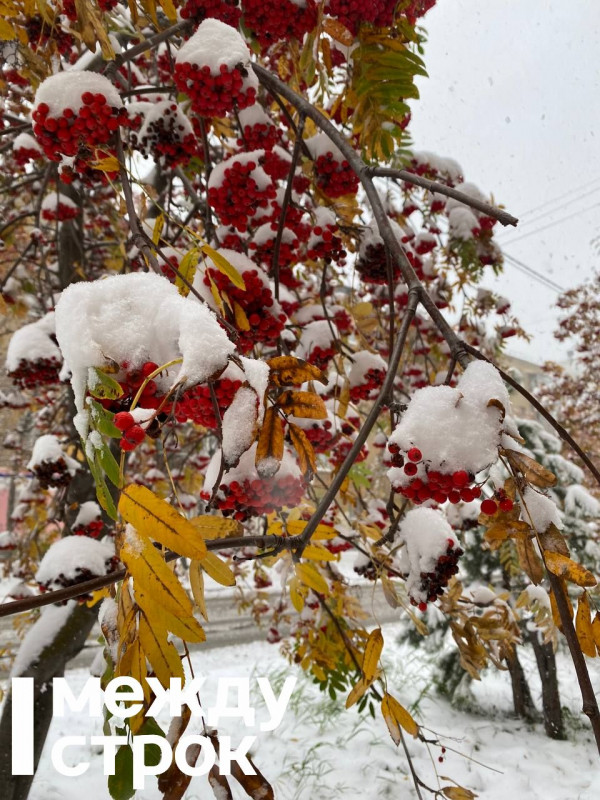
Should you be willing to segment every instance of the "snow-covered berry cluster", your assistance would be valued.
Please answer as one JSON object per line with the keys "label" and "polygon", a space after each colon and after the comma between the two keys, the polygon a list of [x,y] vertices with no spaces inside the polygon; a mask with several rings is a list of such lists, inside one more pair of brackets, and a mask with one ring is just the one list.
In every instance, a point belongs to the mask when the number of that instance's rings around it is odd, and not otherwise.
{"label": "snow-covered berry cluster", "polygon": [[278,41],[287,41],[293,38],[301,41],[306,33],[310,31],[315,27],[317,20],[317,10],[315,0],[242,0],[242,6],[245,24],[256,37],[262,48],[266,49]]}
{"label": "snow-covered berry cluster", "polygon": [[213,18],[233,27],[237,27],[241,14],[238,0],[187,0],[180,12],[183,19],[189,19],[200,22],[208,18]]}
{"label": "snow-covered berry cluster", "polygon": [[258,150],[234,155],[218,164],[211,173],[208,185],[208,201],[219,217],[223,225],[231,225],[241,232],[246,232],[249,218],[260,208],[267,208],[269,201],[276,197],[276,189],[270,177],[260,165],[260,161],[264,156],[265,150]]}
{"label": "snow-covered berry cluster", "polygon": [[514,422],[504,415],[510,407],[508,393],[497,371],[493,366],[482,362],[473,362],[467,368],[454,388],[447,386],[427,386],[415,392],[400,422],[389,438],[387,446],[388,460],[392,465],[387,473],[393,488],[416,504],[432,501],[440,505],[448,500],[452,503],[469,502],[481,496],[481,487],[475,483],[477,473],[496,462],[505,431],[514,431]]}
{"label": "snow-covered berry cluster", "polygon": [[[201,426],[212,429],[218,428],[209,385],[201,384],[186,391],[174,407],[175,416],[178,422],[190,421]],[[224,375],[213,384],[214,391],[221,417],[225,411],[230,405],[238,389],[242,383],[242,379],[230,378]],[[228,370],[232,369],[231,365]]]}
{"label": "snow-covered berry cluster", "polygon": [[67,221],[75,218],[79,215],[80,210],[76,203],[69,197],[62,193],[56,192],[52,192],[43,199],[41,206],[41,217],[45,220],[50,222],[57,221]]}
{"label": "snow-covered berry cluster", "polygon": [[[241,457],[237,466],[223,475],[216,494],[216,505],[224,516],[231,516],[241,521],[253,516],[270,513],[283,507],[294,507],[300,503],[306,487],[305,481],[294,458],[289,450],[285,450],[279,468],[271,478],[260,478],[255,465],[257,445],[253,444]],[[218,452],[208,467],[201,495],[204,500],[209,500],[214,488],[214,483],[219,473],[221,456]]]}
{"label": "snow-covered berry cluster", "polygon": [[20,328],[12,336],[7,350],[6,363],[7,373],[15,385],[21,389],[34,389],[38,387],[58,383],[60,370],[62,365],[62,355],[56,343],[54,313],[50,312],[41,319]]}
{"label": "snow-covered berry cluster", "polygon": [[32,113],[33,131],[45,154],[52,161],[60,161],[62,156],[81,156],[83,150],[88,156],[93,154],[94,149],[109,143],[120,124],[127,124],[127,114],[117,90],[108,79],[96,73],[79,71],[57,73],[44,80],[37,90]]}
{"label": "snow-covered berry cluster", "polygon": [[78,462],[67,455],[56,437],[49,433],[39,437],[34,444],[31,458],[27,466],[35,475],[42,489],[55,488],[67,486],[80,466]]}
{"label": "snow-covered berry cluster", "polygon": [[[119,568],[119,559],[115,556],[113,545],[83,536],[68,536],[52,544],[43,557],[35,576],[41,592],[47,592],[80,584],[93,578],[107,575]],[[91,599],[91,594],[84,594],[77,598],[78,602],[83,603]],[[67,603],[66,599],[61,604]]]}
{"label": "snow-covered berry cluster", "polygon": [[95,539],[100,537],[104,529],[104,524],[101,514],[101,509],[95,501],[88,501],[81,504],[75,519],[71,527],[72,533],[79,536],[86,536]]}
{"label": "snow-covered berry cluster", "polygon": [[140,444],[144,441],[146,434],[143,427],[137,423],[133,415],[130,412],[122,411],[115,414],[113,421],[115,426],[121,431],[123,435],[119,442],[120,448],[125,451],[132,451]]}
{"label": "snow-covered berry cluster", "polygon": [[214,18],[208,18],[202,22],[192,37],[182,46],[177,55],[174,72],[174,80],[178,89],[189,97],[194,111],[203,117],[224,117],[235,108],[242,109],[255,104],[258,83],[250,67],[249,51],[244,41],[236,29]]}
{"label": "snow-covered berry cluster", "polygon": [[355,403],[370,398],[373,392],[377,392],[381,387],[387,372],[387,365],[383,358],[377,354],[366,351],[359,351],[353,355],[353,362],[349,372],[350,396],[351,401]]}

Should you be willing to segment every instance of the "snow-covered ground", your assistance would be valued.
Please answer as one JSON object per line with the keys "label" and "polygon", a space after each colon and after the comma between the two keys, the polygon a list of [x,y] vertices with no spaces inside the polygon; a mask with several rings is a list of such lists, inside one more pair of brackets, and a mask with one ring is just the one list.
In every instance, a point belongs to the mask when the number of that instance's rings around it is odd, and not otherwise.
{"label": "snow-covered ground", "polygon": [[[487,800],[591,800],[600,797],[600,764],[586,719],[579,714],[581,703],[575,677],[566,654],[559,654],[562,701],[566,711],[569,741],[555,742],[545,737],[541,726],[532,726],[512,719],[510,685],[507,673],[488,672],[481,683],[474,684],[474,691],[484,711],[480,716],[453,708],[436,694],[431,680],[433,655],[396,642],[401,627],[392,624],[384,626],[386,674],[390,691],[412,711],[423,727],[434,730],[447,749],[444,762],[438,764],[439,747],[431,750],[411,739],[408,743],[418,775],[432,788],[451,785],[451,781],[435,775],[448,776]],[[415,797],[404,753],[394,747],[380,714],[374,719],[343,708],[343,697],[334,702],[301,674],[280,727],[271,733],[259,732],[253,754],[255,762],[274,787],[276,800],[314,800],[392,797],[401,800]],[[78,757],[91,761],[90,769],[77,779],[59,776],[50,764],[49,749],[57,737],[68,735],[101,735],[101,723],[71,712],[68,717],[54,720],[29,800],[109,800],[100,754],[89,747],[78,749]],[[216,677],[269,676],[275,688],[291,670],[274,645],[256,642],[195,652],[192,657],[196,674],[208,676],[201,693],[204,707],[215,703]],[[213,796],[204,778],[193,778],[185,800],[199,800]],[[234,740],[252,732],[237,720],[223,720],[219,726],[220,733],[231,733]],[[538,706],[540,689],[533,662],[522,656]],[[136,795],[137,800],[159,800],[155,779],[149,778],[147,788]],[[76,669],[67,675],[72,690],[82,686],[89,673]],[[255,681],[251,680],[259,720],[268,718]],[[600,665],[589,662],[596,690],[600,691]],[[235,799],[247,796],[234,788]],[[159,719],[164,728],[168,719]]]}

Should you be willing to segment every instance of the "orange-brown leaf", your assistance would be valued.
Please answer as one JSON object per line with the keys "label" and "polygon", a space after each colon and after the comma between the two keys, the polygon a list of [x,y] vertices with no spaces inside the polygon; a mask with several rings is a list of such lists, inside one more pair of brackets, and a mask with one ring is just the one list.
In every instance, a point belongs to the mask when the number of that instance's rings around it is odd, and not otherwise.
{"label": "orange-brown leaf", "polygon": [[311,380],[316,380],[324,384],[327,384],[327,379],[323,372],[317,367],[301,359],[291,356],[277,356],[266,361],[270,369],[270,380],[273,385],[278,387],[293,386],[299,386],[304,383]]}
{"label": "orange-brown leaf", "polygon": [[255,462],[257,472],[261,478],[270,478],[278,471],[284,451],[284,429],[282,420],[277,409],[272,406],[266,409],[263,423],[258,438]]}
{"label": "orange-brown leaf", "polygon": [[540,488],[549,488],[555,485],[557,480],[555,475],[536,461],[525,454],[507,448],[504,452],[512,467],[523,475],[528,482]]}
{"label": "orange-brown leaf", "polygon": [[282,393],[278,401],[278,405],[284,413],[301,418],[320,419],[327,419],[327,411],[324,402],[321,397],[312,392],[288,390]]}
{"label": "orange-brown leaf", "polygon": [[588,593],[584,591],[579,599],[575,623],[576,633],[583,653],[589,657],[594,658],[596,655],[596,646],[594,638],[591,615],[591,611]]}
{"label": "orange-brown leaf", "polygon": [[289,423],[289,430],[291,442],[298,456],[299,464],[301,470],[305,476],[311,476],[316,470],[316,459],[313,447],[304,430],[296,425]]}

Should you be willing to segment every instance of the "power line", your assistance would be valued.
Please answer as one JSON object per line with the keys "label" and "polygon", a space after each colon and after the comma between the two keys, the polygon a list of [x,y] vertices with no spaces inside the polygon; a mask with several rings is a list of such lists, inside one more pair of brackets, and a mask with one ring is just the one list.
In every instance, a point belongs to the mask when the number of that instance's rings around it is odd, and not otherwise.
{"label": "power line", "polygon": [[600,184],[598,186],[591,190],[575,197],[560,205],[543,213],[533,217],[534,218],[529,218],[519,223],[519,230],[524,226],[527,226],[547,217],[548,216],[556,213],[564,208],[588,197],[600,191]]}
{"label": "power line", "polygon": [[560,294],[566,290],[561,286],[545,275],[537,271],[513,256],[504,252],[503,254],[505,259],[509,264],[539,283],[552,290]]}
{"label": "power line", "polygon": [[521,218],[537,211],[547,206],[572,194],[588,187],[600,181],[600,175],[590,181],[567,191],[557,196],[523,212],[519,213]]}
{"label": "power line", "polygon": [[534,230],[512,239],[510,239],[504,242],[500,242],[501,245],[511,245],[526,238],[536,234],[570,219],[588,212],[600,206],[600,203],[596,203],[586,209],[577,211]]}

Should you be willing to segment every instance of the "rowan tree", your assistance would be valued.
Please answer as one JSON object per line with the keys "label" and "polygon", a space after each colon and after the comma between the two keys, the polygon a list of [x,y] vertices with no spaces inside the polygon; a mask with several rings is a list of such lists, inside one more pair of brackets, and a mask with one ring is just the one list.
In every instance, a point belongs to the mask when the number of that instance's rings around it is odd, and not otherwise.
{"label": "rowan tree", "polygon": [[[18,423],[6,438],[16,478],[10,529],[3,540],[17,584],[3,614],[45,606],[15,660],[14,673],[36,679],[36,757],[38,761],[51,716],[49,681],[84,643],[100,609],[108,680],[114,676],[184,678],[188,643],[203,642],[204,574],[227,586],[245,585],[244,607],[278,643],[283,621],[292,624],[282,650],[329,693],[345,692],[348,705],[379,709],[397,746],[409,735],[440,749],[394,697],[380,665],[382,629],[368,632],[339,565],[341,552],[354,551],[356,573],[382,584],[387,601],[426,635],[422,616],[433,603],[449,618],[461,656],[474,672],[509,657],[521,635],[508,605],[495,594],[482,609],[456,579],[465,544],[450,523],[449,507],[477,501],[487,540],[515,539],[524,573],[536,584],[546,573],[559,624],[572,651],[587,713],[600,745],[600,719],[583,657],[600,643],[586,587],[596,586],[593,574],[570,557],[560,531],[548,533],[555,505],[544,492],[557,478],[525,451],[512,415],[504,376],[491,363],[506,339],[521,332],[507,301],[480,286],[486,275],[503,267],[493,228],[517,222],[466,179],[456,161],[410,149],[408,101],[418,96],[414,77],[425,74],[420,20],[434,2],[217,1],[37,4],[9,1],[2,25],[2,297],[15,326],[7,351],[7,371],[15,387],[2,401],[17,412]],[[11,800],[27,797],[31,778],[10,776],[10,696],[0,724],[0,771]],[[189,782],[174,763],[158,784],[168,798],[182,797]],[[431,789],[414,773],[416,794],[473,797],[468,789]],[[564,580],[584,587],[574,630]],[[250,796],[273,797],[267,776],[250,781],[238,777]],[[125,723],[132,737],[146,731],[147,696],[142,711]],[[117,780],[121,791],[128,778],[128,746],[120,749]],[[230,796],[228,779],[216,770],[209,775],[217,796]],[[498,462],[507,472],[503,483],[488,476]],[[276,578],[285,590],[277,596],[264,591]]]}

